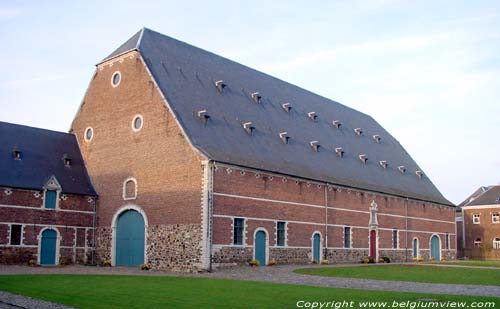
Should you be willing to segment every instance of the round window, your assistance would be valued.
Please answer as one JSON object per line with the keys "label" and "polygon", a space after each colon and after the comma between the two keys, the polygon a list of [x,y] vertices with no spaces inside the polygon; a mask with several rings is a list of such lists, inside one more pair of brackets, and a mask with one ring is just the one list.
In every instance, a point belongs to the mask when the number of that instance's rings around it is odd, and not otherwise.
{"label": "round window", "polygon": [[84,137],[86,141],[90,141],[92,139],[93,135],[93,129],[90,127],[89,127],[85,130]]}
{"label": "round window", "polygon": [[133,118],[132,125],[133,130],[137,132],[138,131],[142,129],[143,124],[143,120],[142,116],[138,115]]}
{"label": "round window", "polygon": [[121,80],[121,76],[120,72],[115,72],[112,76],[111,82],[113,87],[117,87],[119,84]]}

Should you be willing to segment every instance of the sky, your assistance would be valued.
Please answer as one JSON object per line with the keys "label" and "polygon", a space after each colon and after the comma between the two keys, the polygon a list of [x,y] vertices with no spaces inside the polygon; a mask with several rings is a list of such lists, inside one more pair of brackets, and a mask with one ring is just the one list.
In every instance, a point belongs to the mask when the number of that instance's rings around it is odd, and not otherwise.
{"label": "sky", "polygon": [[140,29],[146,27],[231,59],[297,85],[372,116],[400,142],[426,174],[450,201],[459,203],[481,185],[500,184],[500,1],[399,1],[395,0],[345,1],[81,1],[0,1],[0,120],[60,131],[67,131],[83,97],[97,63]]}

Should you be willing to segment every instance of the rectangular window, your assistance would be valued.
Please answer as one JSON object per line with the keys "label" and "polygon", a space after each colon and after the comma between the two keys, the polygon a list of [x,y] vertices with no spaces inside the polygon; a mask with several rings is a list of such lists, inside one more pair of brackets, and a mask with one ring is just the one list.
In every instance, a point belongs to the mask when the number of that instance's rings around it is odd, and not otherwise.
{"label": "rectangular window", "polygon": [[396,249],[398,248],[398,232],[397,230],[393,230],[393,248]]}
{"label": "rectangular window", "polygon": [[473,214],[473,224],[480,224],[480,215],[478,214]]}
{"label": "rectangular window", "polygon": [[499,222],[500,224],[500,213],[493,213],[492,216],[492,223],[498,224]]}
{"label": "rectangular window", "polygon": [[20,245],[21,243],[21,237],[22,229],[22,225],[17,225],[13,224],[12,226],[11,224],[10,235],[10,244],[13,245]]}
{"label": "rectangular window", "polygon": [[50,209],[55,209],[56,207],[57,195],[57,191],[53,190],[46,190],[45,195],[45,203],[44,207]]}
{"label": "rectangular window", "polygon": [[344,227],[344,248],[351,248],[351,228],[349,227]]}
{"label": "rectangular window", "polygon": [[286,222],[277,222],[277,227],[276,225],[277,233],[277,246],[285,246],[286,232]]}
{"label": "rectangular window", "polygon": [[448,249],[446,250],[450,249],[450,248],[449,244],[450,246],[449,237],[449,233],[446,233],[445,238],[445,249]]}
{"label": "rectangular window", "polygon": [[493,249],[497,249],[496,250],[500,249],[500,238],[495,238],[493,242]]}
{"label": "rectangular window", "polygon": [[234,218],[233,231],[233,244],[236,245],[243,245],[244,224],[244,219],[240,218]]}

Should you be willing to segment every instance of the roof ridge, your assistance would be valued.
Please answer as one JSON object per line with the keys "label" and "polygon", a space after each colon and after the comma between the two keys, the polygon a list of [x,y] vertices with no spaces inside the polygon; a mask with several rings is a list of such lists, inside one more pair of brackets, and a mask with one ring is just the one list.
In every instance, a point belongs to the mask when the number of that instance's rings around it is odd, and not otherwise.
{"label": "roof ridge", "polygon": [[0,121],[0,124],[6,124],[8,125],[22,127],[31,129],[44,131],[52,133],[61,134],[65,135],[74,136],[74,134],[72,133],[60,131],[52,130],[38,127],[20,124],[9,122],[4,121]]}

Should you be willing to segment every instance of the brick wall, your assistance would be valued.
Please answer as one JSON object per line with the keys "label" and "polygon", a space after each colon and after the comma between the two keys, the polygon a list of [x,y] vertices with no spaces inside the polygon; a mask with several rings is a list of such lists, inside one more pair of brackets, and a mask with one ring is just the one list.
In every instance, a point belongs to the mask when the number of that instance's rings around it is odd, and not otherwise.
{"label": "brick wall", "polygon": [[[464,256],[469,258],[486,259],[500,259],[500,249],[493,248],[493,238],[500,238],[500,223],[492,223],[492,213],[500,213],[500,206],[495,207],[480,207],[464,209],[463,223],[465,226],[465,236],[464,234],[465,241]],[[473,224],[473,215],[477,213],[480,217],[480,224]],[[481,245],[476,247],[474,243],[476,239],[481,239]]]}

